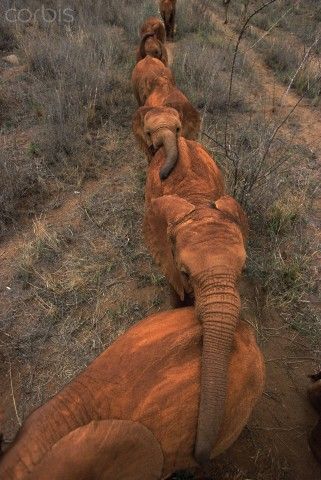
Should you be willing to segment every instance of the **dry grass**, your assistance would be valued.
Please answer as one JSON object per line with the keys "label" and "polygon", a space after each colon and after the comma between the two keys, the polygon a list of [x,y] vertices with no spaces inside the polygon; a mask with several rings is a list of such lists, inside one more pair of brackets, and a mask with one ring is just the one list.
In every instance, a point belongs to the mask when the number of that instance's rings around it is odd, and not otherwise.
{"label": "dry grass", "polygon": [[270,39],[265,39],[257,44],[257,48],[262,54],[267,66],[274,71],[279,79],[287,86],[291,83],[291,87],[299,94],[311,99],[315,105],[318,103],[321,92],[321,81],[319,68],[317,64],[313,65],[313,59],[320,41],[316,41],[315,46],[311,50],[310,58],[305,59],[307,52],[307,48],[303,45],[299,48],[296,43],[285,43],[280,34],[276,38]]}
{"label": "dry grass", "polygon": [[[142,208],[142,186],[141,175],[135,171],[137,167],[144,168],[139,155],[133,165],[102,183],[98,191],[92,194],[82,205],[71,224],[58,229],[40,219],[34,221],[33,236],[25,244],[15,262],[15,276],[9,285],[14,295],[10,308],[0,322],[0,339],[5,362],[9,358],[13,360],[22,380],[19,390],[18,414],[23,418],[31,409],[44,401],[70,380],[117,337],[137,321],[162,307],[166,295],[164,279],[153,265],[144,247],[141,236]],[[6,426],[5,433],[13,428],[14,418]]]}
{"label": "dry grass", "polygon": [[[156,13],[155,2],[138,2],[135,9],[124,0],[120,3],[111,1],[100,4],[96,2],[71,2],[70,8],[74,10],[74,23],[70,25],[47,24],[39,20],[35,25],[16,24],[8,30],[17,43],[19,50],[18,54],[28,66],[28,71],[17,81],[8,82],[0,93],[1,104],[6,107],[1,130],[5,137],[6,147],[1,151],[0,168],[1,174],[0,223],[0,234],[5,232],[19,217],[21,202],[28,206],[23,213],[34,213],[34,202],[25,199],[36,195],[44,203],[53,194],[71,188],[79,188],[84,180],[95,177],[108,160],[101,148],[101,138],[113,132],[117,141],[119,132],[128,128],[135,103],[131,93],[130,72],[133,66],[135,46],[139,24],[145,15]],[[26,145],[15,147],[17,136],[28,128],[31,137]],[[30,11],[35,11],[40,2],[34,1],[29,4]],[[53,7],[55,2],[46,2],[44,6]],[[22,2],[17,2],[16,9],[22,8]]]}
{"label": "dry grass", "polygon": [[[303,94],[317,103],[320,97],[321,85],[318,56],[321,47],[320,36],[321,32],[320,25],[321,8],[312,0],[304,2],[294,2],[290,0],[277,0],[274,4],[255,15],[249,24],[258,28],[248,28],[247,34],[257,51],[261,53],[268,67],[272,69],[280,80],[288,85],[293,77],[292,87],[296,90],[299,95]],[[231,22],[236,30],[240,30],[241,8],[241,2],[231,2],[229,11]],[[258,0],[251,0],[248,16],[263,4]],[[297,74],[295,74],[308,50],[313,45],[308,59]],[[216,7],[222,11],[221,0],[216,0]]]}
{"label": "dry grass", "polygon": [[[226,109],[227,101],[227,88],[229,80],[232,51],[219,34],[213,31],[207,35],[203,33],[194,34],[184,41],[181,42],[179,47],[176,51],[173,68],[178,84],[183,86],[183,90],[195,105],[205,113],[213,114]],[[239,81],[241,76],[250,72],[246,65],[244,58],[239,57],[236,68],[237,84],[231,107],[235,110],[245,111],[247,107],[242,90],[242,85]],[[255,80],[253,76],[249,79],[255,86]]]}

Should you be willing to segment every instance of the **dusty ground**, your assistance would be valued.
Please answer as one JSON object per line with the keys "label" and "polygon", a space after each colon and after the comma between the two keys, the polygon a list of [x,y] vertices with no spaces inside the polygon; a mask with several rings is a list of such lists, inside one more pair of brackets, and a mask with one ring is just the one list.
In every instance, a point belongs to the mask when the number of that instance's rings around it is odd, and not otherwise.
{"label": "dusty ground", "polygon": [[[315,480],[321,477],[321,468],[315,461],[308,448],[307,434],[316,420],[316,415],[306,400],[307,375],[320,366],[319,351],[312,350],[308,339],[289,327],[278,312],[264,307],[263,293],[259,286],[244,280],[242,288],[243,316],[255,327],[265,357],[267,378],[265,392],[240,438],[225,454],[220,457],[206,473],[199,471],[177,475],[173,478],[203,478],[235,480]],[[63,360],[65,350],[57,347],[52,339],[60,335],[54,329],[54,334],[48,330],[47,341],[38,352],[47,360],[38,360],[33,364],[20,357],[8,356],[6,349],[10,342],[10,333],[1,331],[0,344],[3,349],[1,356],[2,361],[0,389],[0,421],[2,415],[5,438],[9,442],[26,413],[51,395],[78,372],[76,370],[68,371],[69,363],[62,375],[58,368],[46,376],[43,372],[56,354],[61,355],[55,361]],[[78,233],[85,230],[88,223],[95,224],[95,237],[92,242],[96,249],[110,248],[101,234],[100,217],[85,217],[83,208],[106,189],[112,194],[128,195],[128,187],[121,184],[127,177],[131,178],[136,166],[122,165],[117,172],[111,167],[102,170],[99,179],[85,182],[79,191],[66,193],[56,209],[45,208],[38,222],[56,231],[69,230]],[[0,246],[0,305],[3,318],[12,316],[13,300],[22,299],[22,306],[15,302],[15,309],[26,309],[29,315],[19,316],[18,328],[31,328],[34,322],[40,321],[38,316],[32,320],[31,312],[35,305],[34,297],[28,299],[28,291],[15,282],[15,261],[27,243],[35,239],[35,218],[22,218],[20,226],[5,239]],[[103,303],[97,307],[96,320],[109,311],[115,297],[119,298],[119,303],[146,300],[146,309],[141,313],[145,313],[169,306],[165,287],[157,284],[141,286],[137,278],[126,279],[126,268],[118,265],[114,274],[115,284],[110,281],[103,285],[111,285]],[[284,97],[284,88],[265,65],[261,57],[244,41],[241,48],[245,50],[268,100],[264,108],[273,115],[277,109],[288,110],[299,98],[292,91]],[[320,163],[321,114],[318,107],[312,107],[308,101],[302,101],[296,113],[296,120],[301,141],[317,155]],[[77,369],[81,368],[116,336],[111,320],[104,324],[105,332],[99,338],[99,348],[93,347],[91,354]],[[310,212],[308,227],[321,233],[321,199],[317,197]],[[235,38],[233,24],[224,27],[221,16],[211,11],[211,19],[227,39]],[[125,310],[122,316],[127,317],[123,329],[130,324],[130,313]],[[150,268],[142,261],[138,265],[141,270],[150,273]],[[10,79],[21,70],[3,74],[3,78]],[[170,60],[176,54],[172,44],[170,50]],[[86,335],[86,328],[77,338],[77,342]],[[320,257],[316,257],[316,268],[320,268]],[[41,382],[34,381],[37,374]],[[312,299],[316,304],[321,299]],[[118,327],[117,334],[122,332]],[[30,400],[24,403],[26,397]]]}

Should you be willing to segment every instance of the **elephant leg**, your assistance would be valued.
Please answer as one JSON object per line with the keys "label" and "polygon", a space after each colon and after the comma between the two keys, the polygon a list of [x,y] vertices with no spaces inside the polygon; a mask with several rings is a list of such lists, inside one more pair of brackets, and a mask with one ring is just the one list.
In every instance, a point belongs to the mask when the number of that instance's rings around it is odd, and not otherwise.
{"label": "elephant leg", "polygon": [[308,392],[308,398],[310,402],[317,412],[321,414],[321,380],[318,380],[310,386],[309,385]]}
{"label": "elephant leg", "polygon": [[32,480],[78,480],[82,479],[101,480],[109,480],[115,478],[119,480],[154,480],[162,478],[163,462],[163,454],[159,443],[151,431],[141,424],[137,422],[117,420],[104,420],[102,421],[94,421],[73,431],[58,441],[55,445],[36,466],[32,474]]}
{"label": "elephant leg", "polygon": [[321,420],[320,418],[318,422],[316,425],[312,430],[309,437],[309,444],[312,451],[319,463],[321,463]]}
{"label": "elephant leg", "polygon": [[170,293],[170,303],[173,309],[174,308],[181,308],[191,306],[195,305],[194,304],[194,300],[190,295],[185,292],[184,300],[182,301],[176,291],[171,285],[172,284],[168,284]]}
{"label": "elephant leg", "polygon": [[169,19],[170,31],[170,36],[171,40],[174,40],[174,34],[175,22],[175,18],[174,13],[171,13],[170,20]]}

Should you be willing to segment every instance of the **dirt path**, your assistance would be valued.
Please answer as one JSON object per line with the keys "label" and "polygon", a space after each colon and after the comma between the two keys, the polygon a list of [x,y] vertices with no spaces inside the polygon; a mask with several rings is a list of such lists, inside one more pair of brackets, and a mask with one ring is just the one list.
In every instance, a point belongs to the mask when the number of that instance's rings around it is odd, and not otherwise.
{"label": "dirt path", "polygon": [[[0,244],[0,257],[1,261],[0,280],[0,285],[4,286],[13,273],[10,267],[12,261],[16,256],[22,246],[26,244],[33,231],[34,220],[39,220],[57,228],[61,228],[71,223],[77,223],[77,215],[80,216],[80,205],[90,196],[101,187],[107,174],[103,174],[99,180],[92,180],[85,182],[81,190],[66,195],[61,206],[48,211],[27,221],[23,227]],[[1,297],[1,288],[0,295]]]}

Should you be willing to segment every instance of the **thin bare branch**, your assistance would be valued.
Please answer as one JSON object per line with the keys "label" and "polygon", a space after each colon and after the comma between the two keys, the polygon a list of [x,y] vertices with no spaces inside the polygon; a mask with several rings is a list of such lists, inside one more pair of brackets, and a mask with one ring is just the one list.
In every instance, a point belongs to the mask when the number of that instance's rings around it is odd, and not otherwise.
{"label": "thin bare branch", "polygon": [[225,121],[224,136],[224,141],[226,156],[228,153],[227,138],[229,117],[230,113],[231,101],[233,82],[234,74],[236,59],[238,52],[239,46],[248,25],[251,19],[257,14],[265,8],[275,2],[277,0],[271,0],[266,3],[252,13],[247,19],[243,25],[239,34],[238,37],[234,52],[231,71],[229,84],[228,97],[226,113]]}
{"label": "thin bare branch", "polygon": [[[202,131],[201,134],[205,136],[209,139],[211,140],[219,147],[223,150],[225,151],[225,146],[221,143],[219,142],[207,133],[208,132]],[[236,152],[230,150],[230,153],[233,154],[234,158],[229,155],[229,154],[225,156],[234,164],[235,164],[237,158],[238,161],[240,159]]]}
{"label": "thin bare branch", "polygon": [[267,31],[250,46],[245,52],[246,53],[250,50],[252,49],[264,39],[278,24],[287,14],[293,10],[294,6],[291,6],[288,10],[283,13],[283,14]]}
{"label": "thin bare branch", "polygon": [[14,393],[12,375],[11,362],[9,357],[9,372],[10,382],[11,392],[13,403],[17,421],[20,427],[22,426],[22,423],[18,413],[16,401]]}
{"label": "thin bare branch", "polygon": [[287,94],[288,96],[289,90],[290,90],[295,79],[302,68],[307,61],[314,47],[316,46],[320,39],[320,35],[319,37],[318,35],[313,43],[308,49],[305,55],[304,56],[302,61],[291,79],[287,88],[287,89],[282,97],[282,99],[281,103],[283,103],[283,99],[284,99]]}
{"label": "thin bare branch", "polygon": [[[281,122],[274,130],[269,140],[268,140],[266,149],[259,164],[259,168],[257,170],[258,174],[254,178],[252,184],[252,188],[255,183],[259,181],[262,177],[259,176],[259,173],[263,164],[269,153],[272,144],[278,132],[282,128],[289,118],[294,112],[298,106],[305,97],[305,93],[303,93],[292,107],[288,113]],[[279,166],[273,166],[265,175],[269,174],[276,170]],[[310,88],[320,80],[321,76],[318,76],[312,84]]]}

